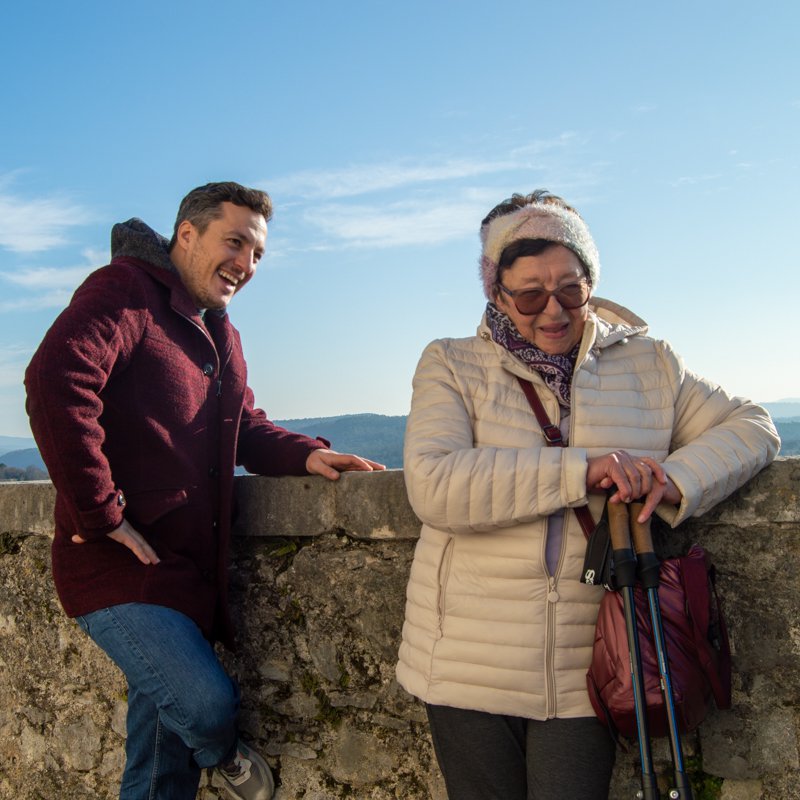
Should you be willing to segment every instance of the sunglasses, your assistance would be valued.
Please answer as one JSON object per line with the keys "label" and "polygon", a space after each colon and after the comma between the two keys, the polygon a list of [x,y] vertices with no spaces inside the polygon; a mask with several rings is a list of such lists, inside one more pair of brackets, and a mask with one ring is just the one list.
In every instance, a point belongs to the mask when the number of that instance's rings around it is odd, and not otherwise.
{"label": "sunglasses", "polygon": [[566,284],[553,291],[539,289],[509,290],[498,281],[497,286],[507,295],[511,297],[518,312],[523,315],[527,316],[539,314],[545,309],[551,296],[555,297],[559,304],[565,309],[574,309],[584,306],[589,300],[591,285],[587,280],[583,279],[577,282]]}

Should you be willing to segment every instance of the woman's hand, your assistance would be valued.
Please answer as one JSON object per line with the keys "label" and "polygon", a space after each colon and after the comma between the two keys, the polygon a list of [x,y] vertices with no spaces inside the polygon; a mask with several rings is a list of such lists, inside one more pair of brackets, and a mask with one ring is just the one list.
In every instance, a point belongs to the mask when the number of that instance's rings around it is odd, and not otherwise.
{"label": "woman's hand", "polygon": [[385,465],[351,454],[344,454],[326,449],[316,449],[309,454],[306,463],[306,470],[311,474],[318,474],[330,480],[338,480],[342,471],[362,471],[385,470]]}
{"label": "woman's hand", "polygon": [[[140,562],[144,564],[158,564],[160,560],[153,549],[140,533],[133,528],[125,519],[122,524],[116,529],[107,534],[109,538],[113,539],[131,550]],[[72,542],[79,544],[83,544],[86,540],[77,535],[73,535]]]}
{"label": "woman's hand", "polygon": [[650,517],[661,501],[677,504],[681,501],[681,494],[659,463],[650,457],[634,457],[622,449],[602,456],[588,459],[588,465],[586,483],[588,492],[606,491],[616,485],[616,490],[609,498],[610,503],[627,503],[646,497],[638,522],[643,523]]}

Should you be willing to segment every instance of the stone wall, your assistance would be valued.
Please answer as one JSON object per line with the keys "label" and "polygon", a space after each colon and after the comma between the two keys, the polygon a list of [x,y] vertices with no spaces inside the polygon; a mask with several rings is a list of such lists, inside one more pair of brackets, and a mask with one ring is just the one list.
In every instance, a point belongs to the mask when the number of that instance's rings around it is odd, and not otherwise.
{"label": "stone wall", "polygon": [[[335,485],[318,478],[241,478],[236,482],[241,509],[233,551],[233,601],[241,635],[239,654],[221,656],[243,688],[242,730],[268,757],[280,781],[279,800],[394,799],[445,799],[421,706],[398,687],[392,674],[403,614],[404,588],[419,526],[406,501],[401,471],[345,475]],[[698,540],[714,554],[734,650],[734,708],[712,713],[697,733],[684,738],[696,784],[696,800],[789,800],[799,798],[800,678],[800,623],[797,576],[800,572],[800,459],[781,459],[710,514],[674,532],[665,548],[675,552]],[[50,484],[0,484],[0,800],[78,800],[115,797],[124,757],[125,684],[113,665],[61,612],[49,579],[49,537],[54,494]],[[620,752],[611,798],[633,798],[637,784],[633,753]],[[666,772],[669,758],[666,742],[659,739],[654,748],[659,772]],[[220,790],[204,776],[200,800],[220,797]]]}

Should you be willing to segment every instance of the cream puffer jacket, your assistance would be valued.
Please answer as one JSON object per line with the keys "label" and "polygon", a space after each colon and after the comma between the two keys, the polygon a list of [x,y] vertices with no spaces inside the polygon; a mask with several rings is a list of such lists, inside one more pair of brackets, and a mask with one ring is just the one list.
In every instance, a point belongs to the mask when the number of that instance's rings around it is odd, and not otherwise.
{"label": "cream puffer jacket", "polygon": [[411,505],[423,524],[411,571],[397,676],[403,688],[428,703],[539,719],[594,716],[585,685],[601,588],[579,583],[586,543],[574,514],[566,514],[558,566],[550,576],[545,563],[546,518],[558,510],[588,504],[597,520],[604,498],[586,493],[587,458],[623,449],[635,456],[650,456],[659,461],[684,496],[680,507],[661,505],[658,513],[674,525],[691,515],[701,515],[747,481],[775,457],[780,443],[768,412],[688,372],[667,343],[647,338],[644,322],[621,306],[593,297],[574,374],[568,448],[548,447],[515,375],[532,380],[552,422],[559,424],[559,403],[537,375],[492,340],[484,319],[475,338],[434,340],[425,350],[417,368],[405,442],[405,476]]}

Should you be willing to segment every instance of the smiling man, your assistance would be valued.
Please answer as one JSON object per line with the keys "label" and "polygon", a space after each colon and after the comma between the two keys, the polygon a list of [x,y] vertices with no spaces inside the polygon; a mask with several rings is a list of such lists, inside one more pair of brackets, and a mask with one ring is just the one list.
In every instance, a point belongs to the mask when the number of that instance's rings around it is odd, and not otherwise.
{"label": "smiling man", "polygon": [[239,739],[236,724],[239,690],[217,660],[212,643],[232,644],[227,571],[234,465],[265,475],[320,475],[336,480],[341,471],[383,469],[381,464],[328,449],[328,444],[275,426],[254,403],[238,333],[226,314],[231,298],[252,279],[265,249],[272,202],[266,193],[231,183],[211,183],[191,191],[181,203],[171,242],[135,218],[112,229],[112,262],[88,277],[46,335],[26,372],[27,406],[33,432],[57,491],[52,557],[54,581],[64,610],[118,665],[128,680],[126,761],[120,800],[193,800],[202,768],[215,768],[232,798],[270,800],[275,786],[265,759]]}

